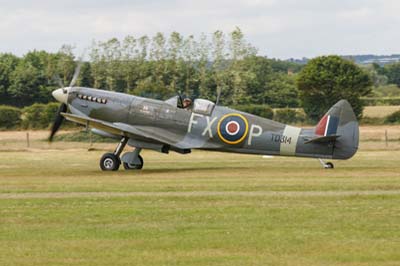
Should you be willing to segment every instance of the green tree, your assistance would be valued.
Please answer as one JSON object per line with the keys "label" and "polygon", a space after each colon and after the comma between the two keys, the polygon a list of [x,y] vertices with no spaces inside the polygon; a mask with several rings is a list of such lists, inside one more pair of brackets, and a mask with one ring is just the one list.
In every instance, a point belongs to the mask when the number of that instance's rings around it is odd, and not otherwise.
{"label": "green tree", "polygon": [[64,86],[69,86],[76,68],[75,57],[73,53],[73,47],[69,45],[63,45],[59,51],[55,54],[51,54],[48,56],[56,62],[50,63],[48,67],[47,74],[48,79],[54,79],[54,75],[59,75]]}
{"label": "green tree", "polygon": [[276,72],[280,72],[285,74],[289,72],[297,73],[301,70],[303,66],[301,64],[293,63],[295,62],[286,61],[275,59],[269,59],[271,66],[275,73]]}
{"label": "green tree", "polygon": [[6,102],[18,106],[25,106],[37,102],[46,103],[52,100],[51,91],[60,86],[56,81],[55,77],[58,76],[60,80],[64,85],[68,85],[72,77],[76,65],[72,51],[72,47],[68,46],[63,46],[59,52],[55,53],[48,53],[44,51],[32,51],[27,53],[22,59],[11,55],[0,56],[0,85],[1,103]]}
{"label": "green tree", "polygon": [[360,99],[360,97],[368,95],[371,91],[372,82],[370,76],[362,69],[352,62],[344,59],[338,56],[322,56],[312,60],[303,68],[298,77],[297,82],[300,95],[305,112],[312,120],[316,121],[334,104],[341,99],[346,99],[351,103],[358,118],[362,117],[363,103]]}
{"label": "green tree", "polygon": [[252,48],[246,41],[242,32],[237,26],[236,29],[230,33],[230,41],[229,45],[230,51],[230,59],[231,63],[229,68],[230,76],[232,77],[231,81],[232,101],[233,104],[241,104],[249,102],[250,96],[247,92],[248,83],[249,83],[256,78],[255,74],[243,62],[244,58],[255,56],[256,52],[256,49]]}
{"label": "green tree", "polygon": [[299,102],[298,98],[299,94],[295,83],[295,79],[293,76],[289,76],[281,73],[273,73],[266,85],[266,88],[264,94],[264,101],[269,105],[275,108],[290,107],[299,107]]}
{"label": "green tree", "polygon": [[167,40],[163,34],[159,32],[152,38],[150,52],[150,58],[152,69],[152,75],[151,79],[147,79],[147,82],[154,82],[154,85],[149,86],[152,87],[157,88],[158,92],[154,97],[164,97],[172,93],[174,88],[171,89],[171,82],[169,78],[172,75],[169,75],[167,67],[167,54],[168,56],[166,44]]}
{"label": "green tree", "polygon": [[48,64],[49,59],[49,55],[48,53],[44,51],[39,51],[35,50],[30,52],[29,52],[25,55],[23,59],[26,64],[28,64],[33,67],[40,70],[45,71]]}
{"label": "green tree", "polygon": [[179,59],[179,64],[178,71],[182,71],[183,75],[182,79],[182,85],[186,94],[189,95],[199,95],[198,85],[195,73],[196,72],[194,63],[197,59],[196,48],[197,44],[194,39],[194,36],[190,35],[183,41],[182,52],[182,56],[180,61]]}
{"label": "green tree", "polygon": [[129,92],[133,90],[137,81],[139,77],[139,55],[138,40],[133,36],[126,36],[122,43],[122,50],[121,54],[122,58],[121,67],[121,72],[125,81],[126,86],[125,92]]}
{"label": "green tree", "polygon": [[99,42],[93,42],[90,51],[91,69],[94,87],[98,89],[106,89],[107,87],[106,78],[107,80],[107,64],[102,52],[101,43]]}
{"label": "green tree", "polygon": [[254,104],[269,104],[265,97],[265,93],[268,88],[268,84],[270,80],[273,75],[273,72],[269,60],[264,57],[258,56],[248,56],[241,61],[242,68],[251,73],[252,73],[252,79],[247,80],[245,90],[246,88],[246,94],[249,98],[249,101]]}
{"label": "green tree", "polygon": [[32,104],[36,102],[46,102],[50,99],[51,95],[51,88],[46,87],[47,80],[43,72],[35,67],[29,62],[24,61],[19,64],[11,75],[12,81],[11,85],[9,89],[9,93],[15,100],[17,106],[24,106]]}
{"label": "green tree", "polygon": [[400,86],[400,61],[399,63],[395,63],[387,65],[384,68],[384,72],[385,74],[388,78],[388,82],[391,84],[396,84],[399,88]]}
{"label": "green tree", "polygon": [[374,63],[369,65],[363,66],[364,70],[366,70],[370,76],[373,83],[374,87],[378,87],[387,85],[388,81],[388,79],[386,75],[382,74],[381,68],[378,64]]}
{"label": "green tree", "polygon": [[82,64],[80,73],[77,84],[78,86],[87,87],[93,87],[93,81],[91,69],[91,64],[88,62],[83,62]]}
{"label": "green tree", "polygon": [[106,80],[107,89],[112,91],[123,92],[126,90],[126,85],[125,81],[123,77],[122,64],[122,55],[121,42],[117,38],[113,38],[109,40],[100,44],[101,49],[102,53],[101,56],[103,57],[106,67],[105,71],[106,75]]}
{"label": "green tree", "polygon": [[212,87],[210,84],[211,81],[209,72],[210,70],[208,67],[210,52],[211,45],[208,40],[206,35],[204,33],[200,35],[200,39],[195,48],[196,49],[195,53],[197,58],[197,66],[196,66],[198,78],[197,77],[199,84],[198,89],[200,96],[204,98],[208,98],[215,97],[215,95],[210,96],[210,88]]}
{"label": "green tree", "polygon": [[12,103],[12,101],[9,95],[9,88],[11,84],[11,75],[17,66],[20,59],[17,57],[11,54],[0,54],[0,104]]}
{"label": "green tree", "polygon": [[170,91],[182,91],[184,88],[181,83],[183,78],[182,78],[184,70],[182,68],[185,64],[181,55],[183,43],[183,38],[180,34],[176,32],[172,32],[170,36],[169,36],[166,54],[165,71],[164,76],[168,78],[166,80],[165,78],[166,84]]}
{"label": "green tree", "polygon": [[211,74],[216,85],[215,90],[210,92],[210,94],[214,94],[215,96],[220,92],[222,100],[225,104],[226,103],[232,102],[228,99],[233,96],[229,89],[228,83],[230,79],[229,74],[226,70],[228,68],[229,62],[225,59],[227,58],[226,47],[226,42],[224,33],[221,31],[215,31],[212,37],[212,67],[211,65],[212,72]]}

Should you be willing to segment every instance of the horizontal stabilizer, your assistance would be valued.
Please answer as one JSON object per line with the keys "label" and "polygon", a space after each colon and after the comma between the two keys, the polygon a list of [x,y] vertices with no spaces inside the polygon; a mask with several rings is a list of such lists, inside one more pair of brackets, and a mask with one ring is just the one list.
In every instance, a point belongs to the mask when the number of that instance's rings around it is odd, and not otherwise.
{"label": "horizontal stabilizer", "polygon": [[314,143],[324,143],[336,141],[336,139],[340,137],[340,135],[330,135],[328,136],[323,136],[314,138],[305,142],[305,144]]}

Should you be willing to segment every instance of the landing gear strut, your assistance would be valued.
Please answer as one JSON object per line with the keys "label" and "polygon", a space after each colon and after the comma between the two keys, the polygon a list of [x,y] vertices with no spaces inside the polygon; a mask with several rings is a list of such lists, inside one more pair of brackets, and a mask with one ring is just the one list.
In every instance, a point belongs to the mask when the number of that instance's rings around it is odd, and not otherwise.
{"label": "landing gear strut", "polygon": [[100,161],[100,168],[104,171],[116,171],[120,168],[121,161],[119,157],[126,145],[128,141],[128,137],[123,137],[113,153],[107,153],[103,155]]}
{"label": "landing gear strut", "polygon": [[334,169],[334,164],[330,162],[325,163],[322,159],[319,159],[320,162],[324,169]]}

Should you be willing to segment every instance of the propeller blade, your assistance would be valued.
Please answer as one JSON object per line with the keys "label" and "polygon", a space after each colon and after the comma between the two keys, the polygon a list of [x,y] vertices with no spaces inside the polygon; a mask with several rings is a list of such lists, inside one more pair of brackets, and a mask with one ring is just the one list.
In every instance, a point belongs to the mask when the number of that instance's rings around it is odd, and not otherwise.
{"label": "propeller blade", "polygon": [[59,88],[61,88],[65,87],[63,82],[58,73],[57,73],[53,75],[53,82],[54,80],[57,84]]}
{"label": "propeller blade", "polygon": [[221,87],[218,87],[217,91],[217,95],[216,104],[217,106],[219,104],[220,98],[222,91]]}
{"label": "propeller blade", "polygon": [[78,60],[77,67],[76,66],[75,71],[72,79],[70,83],[69,87],[73,87],[76,83],[78,79],[81,69],[83,62],[87,49],[84,49],[84,50]]}
{"label": "propeller blade", "polygon": [[77,81],[79,76],[82,64],[82,63],[81,59],[78,63],[76,68],[72,79],[69,85],[69,87],[73,87]]}
{"label": "propeller blade", "polygon": [[49,138],[49,141],[52,142],[54,136],[60,127],[63,121],[64,121],[64,117],[60,114],[63,112],[66,112],[67,110],[67,105],[63,103],[64,104],[61,104],[56,114],[56,116],[54,122],[52,126],[51,131]]}

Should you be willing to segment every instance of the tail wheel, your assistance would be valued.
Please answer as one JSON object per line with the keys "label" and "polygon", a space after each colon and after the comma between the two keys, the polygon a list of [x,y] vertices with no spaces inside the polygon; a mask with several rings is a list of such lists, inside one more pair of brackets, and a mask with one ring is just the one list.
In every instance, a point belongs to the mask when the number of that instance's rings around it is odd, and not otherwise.
{"label": "tail wheel", "polygon": [[126,170],[141,170],[143,167],[144,163],[143,158],[139,155],[138,154],[139,161],[140,159],[140,164],[134,164],[123,162],[123,165]]}
{"label": "tail wheel", "polygon": [[112,153],[107,153],[103,155],[100,161],[100,168],[104,171],[117,171],[119,168],[121,163],[119,157]]}
{"label": "tail wheel", "polygon": [[328,161],[325,165],[325,168],[328,169],[334,169],[334,167],[333,163],[329,162]]}

